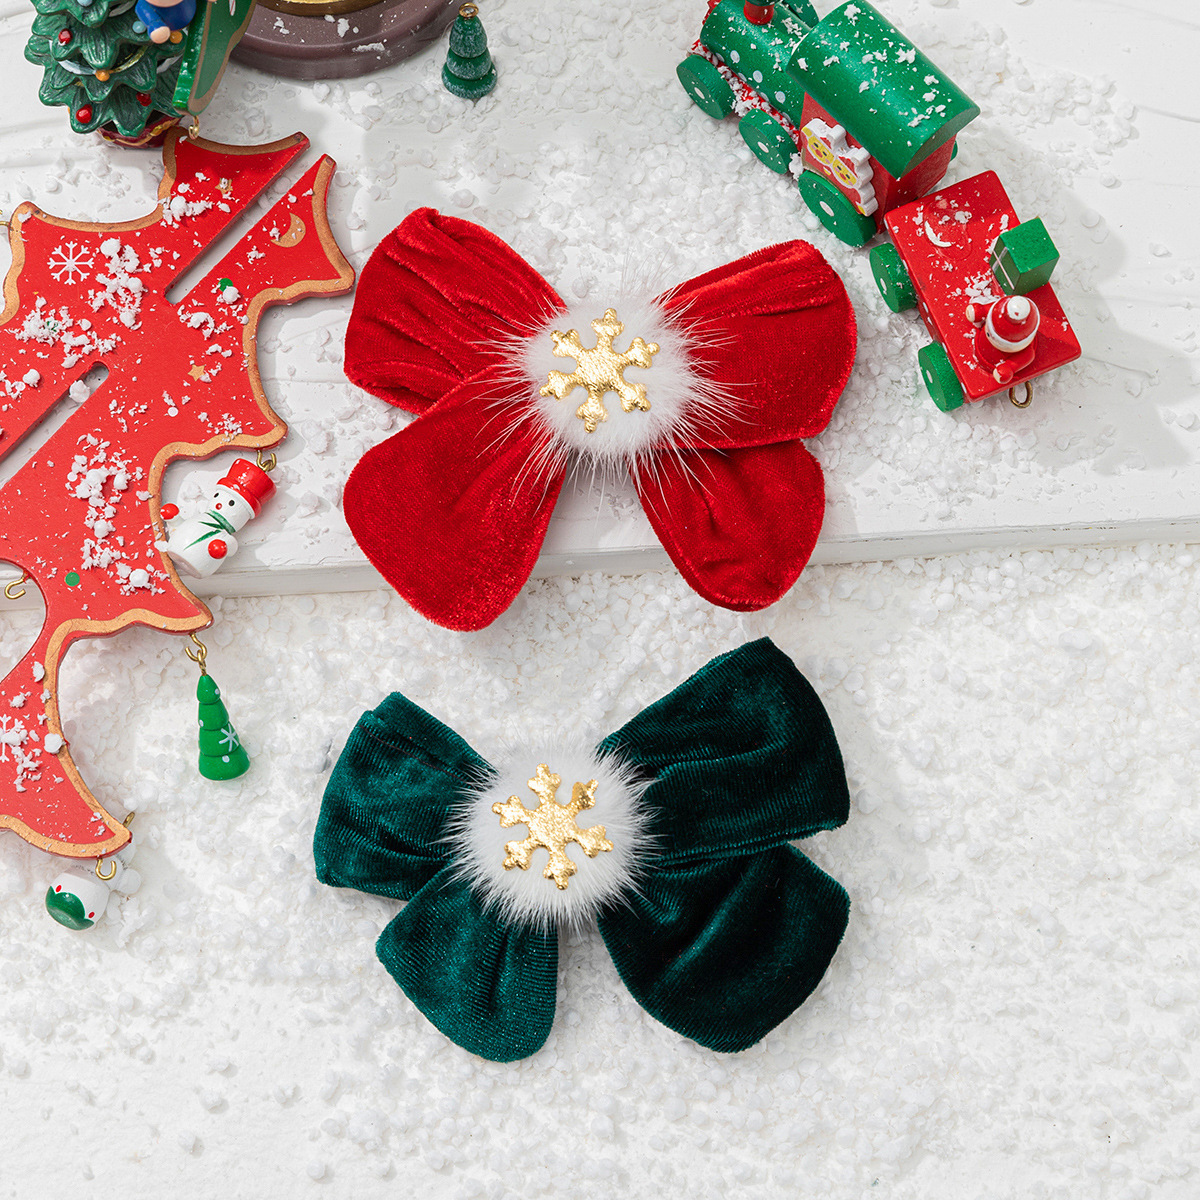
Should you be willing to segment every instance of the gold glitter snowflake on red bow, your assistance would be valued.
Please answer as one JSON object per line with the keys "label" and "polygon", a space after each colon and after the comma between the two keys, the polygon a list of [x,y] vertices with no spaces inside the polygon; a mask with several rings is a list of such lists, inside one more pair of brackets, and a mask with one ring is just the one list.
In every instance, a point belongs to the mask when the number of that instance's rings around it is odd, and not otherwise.
{"label": "gold glitter snowflake on red bow", "polygon": [[621,372],[628,366],[648,368],[659,349],[658,343],[646,343],[640,336],[634,338],[627,352],[619,353],[613,349],[613,340],[625,329],[614,308],[607,308],[602,318],[590,322],[598,341],[593,349],[584,348],[577,330],[571,329],[565,334],[556,330],[552,332],[555,356],[576,358],[577,366],[573,373],[551,371],[539,394],[563,399],[577,387],[584,387],[589,397],[577,410],[576,415],[583,420],[586,432],[594,432],[598,423],[608,421],[608,413],[602,398],[608,390],[618,394],[624,412],[649,411],[651,406],[644,385],[628,383]]}

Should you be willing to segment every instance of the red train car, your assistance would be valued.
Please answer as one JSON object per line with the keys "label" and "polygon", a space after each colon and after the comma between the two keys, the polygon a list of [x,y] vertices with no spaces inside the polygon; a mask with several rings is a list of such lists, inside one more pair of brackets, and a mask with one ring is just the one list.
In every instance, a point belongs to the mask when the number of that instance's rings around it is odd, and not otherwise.
{"label": "red train car", "polygon": [[870,254],[876,284],[889,307],[896,313],[916,306],[934,340],[918,352],[921,375],[934,402],[945,412],[1006,390],[1015,405],[1025,408],[1033,396],[1033,380],[1081,356],[1080,345],[1049,281],[1059,255],[1040,220],[1020,222],[996,173],[987,171],[890,211],[883,222],[893,242],[878,245]]}

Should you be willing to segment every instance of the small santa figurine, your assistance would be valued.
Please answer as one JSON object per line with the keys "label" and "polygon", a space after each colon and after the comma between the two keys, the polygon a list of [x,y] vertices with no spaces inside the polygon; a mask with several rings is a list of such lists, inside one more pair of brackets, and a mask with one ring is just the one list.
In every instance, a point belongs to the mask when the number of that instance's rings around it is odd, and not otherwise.
{"label": "small santa figurine", "polygon": [[[273,494],[275,487],[267,472],[248,460],[238,458],[232,465],[227,475],[219,480],[212,495],[209,507],[202,515],[185,520],[172,527],[166,540],[155,542],[156,547],[168,555],[184,574],[202,577],[211,576],[226,559],[237,551],[238,543],[234,534],[261,512],[262,505]],[[179,515],[175,504],[162,505],[161,516],[170,522]]]}
{"label": "small santa figurine", "polygon": [[974,346],[977,361],[986,369],[990,370],[997,383],[1007,386],[1017,374],[1030,366],[1035,358],[1040,315],[1036,304],[1023,294],[1003,298],[989,305],[969,304],[966,310],[967,319],[977,327]]}

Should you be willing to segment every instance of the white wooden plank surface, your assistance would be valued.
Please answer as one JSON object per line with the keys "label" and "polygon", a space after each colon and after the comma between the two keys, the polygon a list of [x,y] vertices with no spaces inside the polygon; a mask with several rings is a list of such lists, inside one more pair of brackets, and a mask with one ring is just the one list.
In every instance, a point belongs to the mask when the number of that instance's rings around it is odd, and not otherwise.
{"label": "white wooden plank surface", "polygon": [[[602,297],[642,246],[661,262],[664,285],[781,237],[806,236],[824,251],[848,282],[863,333],[860,362],[830,430],[811,444],[825,466],[830,504],[814,562],[846,561],[997,547],[1200,537],[1200,361],[1195,330],[1200,246],[1194,214],[1200,191],[1200,38],[1187,0],[1145,0],[1136,6],[1096,1],[1084,21],[1074,0],[962,0],[946,8],[921,0],[876,2],[980,101],[985,115],[964,133],[951,179],[994,167],[1023,216],[1044,215],[1064,256],[1056,284],[1084,345],[1084,360],[1053,377],[1026,413],[992,400],[948,416],[937,413],[918,385],[914,356],[925,335],[913,314],[888,315],[875,293],[865,253],[842,246],[808,220],[791,186],[751,160],[731,122],[719,126],[689,106],[672,73],[698,28],[705,7],[694,0],[665,0],[618,31],[582,26],[533,0],[493,0],[485,15],[502,82],[491,100],[467,110],[437,86],[441,54],[429,54],[366,79],[328,88],[273,79],[234,65],[203,130],[218,141],[264,142],[300,127],[340,162],[330,210],[335,233],[356,264],[411,208],[428,203],[478,220],[512,242],[562,290]],[[341,375],[340,346],[350,300],[276,309],[261,326],[260,359],[267,393],[293,429],[281,452],[280,496],[247,533],[240,555],[201,589],[209,595],[370,588],[380,582],[351,539],[339,509],[340,485],[363,449],[399,429],[403,416],[351,387]],[[0,132],[0,207],[31,198],[55,214],[119,221],[148,208],[158,178],[156,155],[110,148],[71,134],[62,113],[36,102],[40,72],[20,56],[33,9],[21,0],[5,0],[0,10],[0,103],[9,116]],[[667,562],[627,485],[570,488],[551,526],[539,573],[656,568]],[[168,499],[216,478],[232,455],[204,464],[178,464],[167,474]],[[551,23],[550,39],[571,42],[553,74],[533,30]],[[641,92],[649,119],[624,139],[620,125]],[[581,113],[569,110],[572,87],[599,90],[599,104]],[[1064,103],[1053,122],[1036,117],[1059,97]],[[1093,82],[1102,74],[1115,82],[1106,95]],[[567,152],[566,172],[547,146]]]}

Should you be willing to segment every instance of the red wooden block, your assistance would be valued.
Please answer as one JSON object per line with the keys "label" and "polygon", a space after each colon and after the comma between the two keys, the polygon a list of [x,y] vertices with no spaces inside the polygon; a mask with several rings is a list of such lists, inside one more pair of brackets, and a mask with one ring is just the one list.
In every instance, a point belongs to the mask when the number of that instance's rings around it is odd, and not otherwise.
{"label": "red wooden block", "polygon": [[[910,202],[935,187],[944,175],[953,156],[954,139],[950,139],[898,180],[890,174],[876,158],[869,157],[870,181],[877,207],[872,213],[878,229],[882,229],[884,218],[889,211]],[[862,211],[860,189],[850,184],[847,179],[814,154],[806,139],[802,138],[799,145],[805,169],[815,171],[831,183]],[[831,127],[839,124],[835,116],[827,111],[810,95],[805,95],[802,114],[801,129],[816,119]],[[852,148],[861,148],[859,143],[848,133],[845,141]]]}

